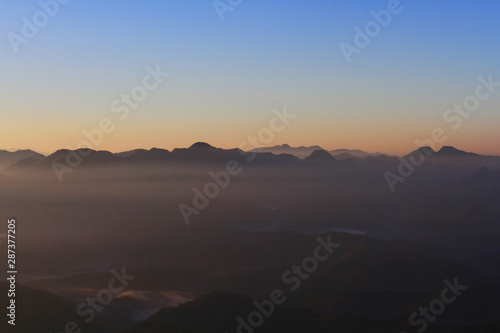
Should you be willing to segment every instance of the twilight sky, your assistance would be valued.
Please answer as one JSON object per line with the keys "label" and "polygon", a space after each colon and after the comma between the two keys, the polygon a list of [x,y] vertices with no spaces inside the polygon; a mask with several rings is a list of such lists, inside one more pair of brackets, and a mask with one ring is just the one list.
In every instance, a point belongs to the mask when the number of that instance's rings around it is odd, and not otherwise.
{"label": "twilight sky", "polygon": [[[31,23],[44,19],[39,1],[1,0],[0,5],[0,96],[2,116],[0,126],[0,149],[29,148],[48,154],[62,147],[74,149],[85,137],[81,131],[96,129],[103,118],[110,118],[116,130],[105,135],[96,149],[116,151],[156,147],[169,149],[188,146],[197,141],[205,141],[219,147],[233,148],[268,125],[275,109],[285,107],[298,117],[269,144],[318,145],[328,149],[347,148],[394,154],[406,153],[416,148],[415,140],[429,138],[434,128],[442,128],[448,136],[444,144],[479,153],[500,155],[500,86],[456,129],[442,118],[446,110],[474,95],[481,76],[500,82],[499,1],[400,0],[401,11],[358,53],[348,63],[339,45],[343,42],[354,45],[355,27],[364,28],[373,18],[369,12],[387,9],[388,1],[369,0],[337,1],[244,0],[220,19],[211,0],[103,1],[70,0],[40,28],[14,51],[12,34],[23,38],[24,17]],[[111,108],[113,102],[142,83],[149,67],[158,67],[171,74],[122,120]],[[237,0],[223,0],[222,3],[237,3]]]}

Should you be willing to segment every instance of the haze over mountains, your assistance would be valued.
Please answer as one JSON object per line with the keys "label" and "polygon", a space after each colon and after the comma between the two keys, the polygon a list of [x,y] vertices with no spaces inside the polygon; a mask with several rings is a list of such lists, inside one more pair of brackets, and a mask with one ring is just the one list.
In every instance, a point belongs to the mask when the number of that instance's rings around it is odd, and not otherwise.
{"label": "haze over mountains", "polygon": [[[283,273],[313,254],[318,236],[329,237],[342,246],[292,293],[287,294],[288,300],[262,328],[263,332],[279,331],[276,327],[287,327],[291,333],[311,329],[315,332],[397,332],[414,329],[407,321],[410,315],[440,295],[444,280],[456,279],[469,288],[428,328],[428,332],[467,332],[472,327],[493,330],[498,327],[500,290],[500,157],[478,155],[447,146],[435,151],[425,146],[405,156],[369,156],[358,158],[339,159],[323,149],[315,149],[303,159],[288,153],[244,152],[238,149],[222,149],[200,142],[188,148],[173,149],[139,149],[118,153],[84,150],[60,150],[46,157],[31,152],[2,154],[4,163],[12,162],[0,176],[0,201],[2,210],[18,219],[19,262],[24,263],[18,277],[24,304],[29,310],[40,303],[54,306],[60,312],[22,318],[27,323],[38,322],[44,330],[63,331],[65,318],[74,319],[84,329],[96,332],[202,332],[237,331],[237,316],[245,317],[254,310],[253,300],[265,300],[276,287],[285,290],[290,286],[282,280]],[[136,278],[89,326],[74,312],[83,298],[93,297],[108,284],[113,269],[119,270],[123,267]],[[207,184],[217,184],[213,175],[221,176],[232,159],[243,170],[217,189],[217,195],[207,195]],[[405,178],[392,193],[383,174],[388,171]],[[179,209],[180,203],[198,209],[187,225]],[[75,166],[58,181],[53,168],[54,163]],[[6,269],[4,257],[1,253],[0,269]],[[416,163],[416,156],[425,156],[423,163]],[[26,323],[24,332],[34,329]]]}
{"label": "haze over mountains", "polygon": [[[65,164],[71,159],[72,153],[82,158],[84,165],[108,165],[146,162],[209,163],[216,163],[233,160],[241,162],[247,159],[251,153],[255,153],[255,163],[299,164],[301,160],[308,162],[327,162],[351,160],[363,165],[379,162],[383,164],[387,162],[394,162],[398,160],[398,156],[389,156],[378,153],[371,154],[358,150],[339,149],[327,152],[319,146],[302,147],[291,147],[286,144],[280,146],[259,148],[246,152],[239,149],[226,149],[216,148],[206,143],[198,142],[187,148],[177,148],[171,151],[155,148],[149,150],[139,149],[118,153],[113,153],[106,151],[98,151],[83,149],[73,151],[62,149],[48,156],[44,156],[30,150],[12,152],[0,151],[0,170],[7,169],[6,173],[11,174],[30,170],[50,168],[54,162]],[[441,157],[443,161],[489,167],[500,167],[500,157],[494,156],[485,156],[467,152],[448,146],[444,146],[437,152],[429,147],[423,147],[407,155],[406,158],[419,151],[436,163]]]}
{"label": "haze over mountains", "polygon": [[[269,152],[277,155],[282,154],[288,154],[293,155],[299,158],[304,159],[309,156],[316,150],[326,150],[319,146],[308,146],[292,147],[286,144],[269,147],[265,147],[257,148],[250,151],[254,152],[258,152],[262,153]],[[359,150],[339,149],[329,151],[330,154],[338,159],[357,158],[364,158],[370,156],[378,156],[383,154],[377,153],[372,154]]]}
{"label": "haze over mountains", "polygon": [[44,157],[43,155],[30,150],[22,150],[12,151],[0,150],[0,172],[10,165],[14,164],[22,160],[29,158],[33,158],[40,159]]}

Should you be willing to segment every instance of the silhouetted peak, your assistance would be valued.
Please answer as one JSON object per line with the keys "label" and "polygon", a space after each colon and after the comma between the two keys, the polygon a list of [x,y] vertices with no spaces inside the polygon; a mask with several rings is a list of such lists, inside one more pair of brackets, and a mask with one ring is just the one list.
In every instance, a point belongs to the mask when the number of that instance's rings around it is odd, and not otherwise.
{"label": "silhouetted peak", "polygon": [[432,148],[428,146],[423,146],[419,148],[418,151],[420,151],[424,153],[430,154],[431,153],[433,154],[437,152]]}
{"label": "silhouetted peak", "polygon": [[61,149],[50,155],[45,158],[45,161],[56,161],[63,160],[69,158],[74,155],[77,155],[83,158],[83,160],[108,160],[116,157],[114,154],[108,151],[97,151],[92,149],[86,148],[81,148],[75,150]]}
{"label": "silhouetted peak", "polygon": [[440,155],[447,156],[454,156],[466,155],[470,154],[466,152],[455,148],[451,146],[444,146],[439,150],[438,154]]}
{"label": "silhouetted peak", "polygon": [[421,147],[409,154],[410,155],[414,154],[418,152],[422,153],[425,156],[430,156],[436,153],[436,151],[432,148],[428,146],[423,146]]}
{"label": "silhouetted peak", "polygon": [[60,149],[55,152],[47,156],[48,158],[60,156],[64,154],[67,154],[71,151],[67,149]]}
{"label": "silhouetted peak", "polygon": [[216,148],[207,143],[203,142],[198,142],[189,147],[190,150],[211,150],[216,149]]}
{"label": "silhouetted peak", "polygon": [[169,152],[168,150],[160,148],[158,148],[154,147],[149,150],[152,152]]}
{"label": "silhouetted peak", "polygon": [[6,156],[9,157],[24,158],[31,157],[38,158],[42,158],[45,156],[32,150],[26,149],[23,150],[0,150],[0,157]]}
{"label": "silhouetted peak", "polygon": [[311,161],[316,161],[320,160],[329,161],[336,161],[336,160],[330,153],[325,150],[321,149],[320,149],[313,151],[306,159],[306,160]]}

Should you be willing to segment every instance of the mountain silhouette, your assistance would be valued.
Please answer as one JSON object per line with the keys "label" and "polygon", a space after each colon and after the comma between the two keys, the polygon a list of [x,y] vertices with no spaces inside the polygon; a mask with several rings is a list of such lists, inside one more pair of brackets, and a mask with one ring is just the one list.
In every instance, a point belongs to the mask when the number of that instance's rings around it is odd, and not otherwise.
{"label": "mountain silhouette", "polygon": [[333,155],[336,159],[342,159],[338,157],[343,155],[348,154],[356,158],[362,159],[368,157],[376,157],[382,155],[381,153],[370,153],[357,149],[352,150],[350,149],[338,149],[334,150],[330,150],[329,153]]}
{"label": "mountain silhouette", "polygon": [[321,149],[317,150],[316,150],[309,155],[305,160],[306,162],[319,163],[332,163],[337,162],[337,159],[330,154],[330,153],[325,150]]}
{"label": "mountain silhouette", "polygon": [[453,157],[460,156],[480,156],[477,154],[471,153],[460,150],[454,147],[448,146],[443,146],[436,154],[436,156],[455,156]]}
{"label": "mountain silhouette", "polygon": [[424,147],[421,147],[407,155],[406,155],[407,157],[410,156],[417,154],[422,154],[427,157],[433,156],[436,152],[433,148],[426,146],[422,146]]}
{"label": "mountain silhouette", "polygon": [[251,150],[251,152],[262,153],[271,153],[276,155],[283,154],[288,154],[293,155],[301,159],[303,159],[310,155],[310,154],[316,150],[324,149],[317,145],[308,147],[304,146],[296,147],[292,147],[287,144],[282,144],[284,145],[279,145],[271,147],[264,147],[258,148]]}
{"label": "mountain silhouette", "polygon": [[[68,303],[51,293],[27,287],[18,283],[16,286],[16,300],[17,313],[15,326],[7,325],[7,319],[0,321],[0,332],[60,332],[64,330],[66,324],[71,321],[75,321],[83,329],[97,333],[109,332],[109,328],[99,317],[88,325],[77,316],[74,310],[74,305]],[[9,287],[7,282],[0,282],[0,300],[2,300],[2,304],[8,304],[7,296]],[[12,327],[16,329],[11,331]]]}
{"label": "mountain silhouette", "polygon": [[[332,153],[320,148],[312,151],[302,160],[297,155],[297,150],[304,152],[308,151],[319,146],[291,148],[288,144],[272,147],[274,152],[254,152],[258,150],[264,151],[268,148],[257,149],[253,152],[245,152],[238,148],[228,149],[218,148],[204,142],[196,142],[188,148],[176,148],[171,151],[159,148],[145,149],[138,149],[117,153],[87,149],[70,150],[62,149],[46,157],[31,151],[23,151],[12,153],[3,151],[0,156],[9,156],[9,159],[4,158],[4,175],[19,175],[32,171],[52,170],[54,165],[74,167],[89,167],[136,166],[159,163],[190,164],[194,166],[226,164],[230,161],[235,161],[242,165],[250,164],[254,165],[291,167],[295,166],[344,164],[357,165],[367,172],[380,168],[391,169],[400,164],[399,157],[374,154],[363,158],[359,158],[346,150],[337,150],[338,158],[334,157]],[[461,168],[462,172],[472,169],[476,170],[483,166],[497,171],[500,167],[500,157],[479,155],[462,151],[453,147],[446,146],[437,152],[428,147],[422,147],[415,151],[428,155],[427,163],[434,166],[432,170],[435,174],[447,173],[449,168]],[[495,179],[494,175],[483,170],[473,178],[477,181],[481,179]],[[295,154],[277,153],[279,151],[285,151],[291,149]]]}
{"label": "mountain silhouette", "polygon": [[44,155],[35,152],[31,150],[19,150],[11,152],[11,151],[0,150],[0,172],[9,166],[27,158],[36,159],[40,159],[44,158]]}
{"label": "mountain silhouette", "polygon": [[153,148],[149,150],[143,149],[137,149],[125,152],[115,154],[116,156],[125,158],[129,158],[133,160],[166,160],[171,158],[171,152],[164,149]]}
{"label": "mountain silhouette", "polygon": [[[236,332],[239,325],[237,318],[247,318],[255,309],[252,299],[241,295],[221,292],[213,292],[213,293],[199,296],[194,300],[176,307],[161,310],[142,323],[125,333],[142,333],[163,332],[167,333],[184,332]],[[308,309],[286,305],[275,306],[272,316],[265,319],[257,332],[304,332],[315,326],[319,317]]]}
{"label": "mountain silhouette", "polygon": [[218,149],[209,144],[204,142],[197,142],[190,146],[188,149],[193,150],[197,150],[212,151]]}

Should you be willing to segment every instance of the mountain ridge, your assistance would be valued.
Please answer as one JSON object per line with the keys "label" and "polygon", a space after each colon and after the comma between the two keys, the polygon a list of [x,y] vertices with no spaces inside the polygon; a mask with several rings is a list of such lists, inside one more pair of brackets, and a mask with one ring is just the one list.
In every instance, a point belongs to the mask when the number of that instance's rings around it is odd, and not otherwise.
{"label": "mountain ridge", "polygon": [[[197,142],[187,148],[176,148],[171,151],[159,148],[146,149],[142,148],[116,153],[105,150],[79,149],[75,150],[61,149],[47,156],[42,155],[29,150],[18,152],[17,156],[28,156],[24,158],[19,157],[9,161],[14,163],[4,163],[4,173],[15,174],[33,169],[43,170],[52,168],[55,162],[69,167],[82,165],[93,166],[101,166],[124,165],[132,163],[165,163],[169,162],[178,163],[215,164],[226,163],[233,160],[241,164],[253,163],[259,165],[274,165],[278,166],[297,165],[304,163],[328,166],[338,162],[348,162],[352,165],[361,163],[368,166],[379,163],[383,165],[396,162],[396,157],[381,154],[364,158],[359,158],[343,150],[336,150],[341,153],[335,157],[331,152],[321,148],[314,150],[302,159],[293,154],[283,153],[277,154],[270,152],[257,152],[253,150],[246,152],[238,148],[227,149],[215,147],[205,142]],[[482,166],[489,168],[495,167],[500,168],[500,157],[481,155],[460,150],[450,146],[444,146],[437,152],[429,147],[422,147],[405,156],[408,157],[418,152],[430,157],[432,161],[450,158],[461,163],[469,163],[478,168]],[[277,147],[288,149],[289,145],[285,144]],[[300,147],[296,149],[306,148],[310,149],[320,146]],[[478,179],[486,177],[484,169],[482,176],[478,175]]]}

